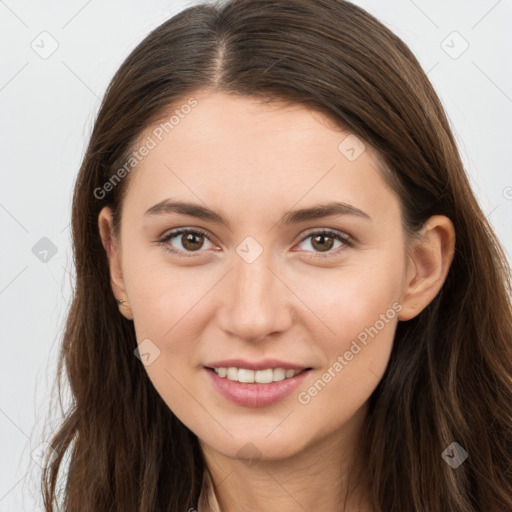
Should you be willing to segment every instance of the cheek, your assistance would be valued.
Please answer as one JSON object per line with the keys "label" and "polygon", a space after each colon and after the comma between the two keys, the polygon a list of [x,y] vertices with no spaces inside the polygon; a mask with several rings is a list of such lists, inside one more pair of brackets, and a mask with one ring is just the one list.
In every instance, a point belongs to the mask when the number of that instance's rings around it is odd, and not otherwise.
{"label": "cheek", "polygon": [[183,324],[187,322],[189,315],[197,315],[201,300],[214,285],[216,277],[205,271],[201,273],[194,267],[181,267],[174,266],[165,258],[164,249],[155,250],[145,252],[133,250],[123,261],[123,267],[124,279],[134,317],[136,331],[145,337],[154,337],[161,340],[169,338],[174,330],[179,330]]}
{"label": "cheek", "polygon": [[399,261],[381,257],[372,262],[367,261],[337,269],[326,269],[306,277],[295,277],[299,285],[297,294],[313,314],[302,316],[310,319],[309,327],[320,335],[324,330],[328,337],[344,340],[355,338],[360,332],[378,322],[379,331],[384,328],[379,321],[388,312],[386,320],[396,320],[396,307],[392,306],[400,298],[402,270]]}
{"label": "cheek", "polygon": [[[303,281],[302,296],[308,297],[307,305],[316,315],[304,315],[308,320],[307,328],[321,346],[322,358],[324,362],[325,380],[317,384],[320,389],[324,383],[331,390],[324,393],[320,401],[334,399],[336,404],[341,402],[335,395],[346,389],[350,389],[355,404],[368,398],[382,376],[388,364],[401,305],[397,302],[400,296],[401,268],[399,260],[391,252],[375,258],[371,265],[368,258],[362,266],[355,265],[320,275],[309,283]],[[316,392],[313,388],[311,394]]]}
{"label": "cheek", "polygon": [[[381,289],[379,293],[374,289],[372,294],[360,293],[357,297],[351,293],[358,291],[349,287],[335,294],[336,301],[323,302],[325,317],[328,310],[332,312],[329,325],[334,333],[318,332],[316,339],[321,346],[324,365],[315,372],[315,378],[297,392],[297,401],[309,417],[320,417],[326,428],[336,429],[339,424],[349,420],[356,411],[368,400],[380,381],[388,365],[393,343],[400,306],[397,302],[393,302],[393,294],[386,290]],[[322,315],[322,304],[317,311]]]}

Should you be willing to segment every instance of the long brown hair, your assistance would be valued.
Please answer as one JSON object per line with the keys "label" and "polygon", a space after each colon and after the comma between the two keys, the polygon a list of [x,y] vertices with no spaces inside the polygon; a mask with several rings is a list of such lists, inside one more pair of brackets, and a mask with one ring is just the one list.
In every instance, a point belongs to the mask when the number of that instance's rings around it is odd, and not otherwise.
{"label": "long brown hair", "polygon": [[[112,292],[106,254],[101,243],[97,223],[99,211],[108,204],[114,209],[117,227],[129,175],[104,194],[95,194],[128,160],[142,131],[163,113],[203,89],[306,105],[327,115],[377,149],[387,169],[386,176],[400,198],[404,225],[413,234],[433,214],[447,215],[453,222],[456,233],[455,255],[443,287],[433,301],[416,317],[398,324],[389,366],[372,396],[364,432],[366,468],[376,509],[386,512],[501,512],[512,509],[512,312],[510,297],[510,269],[503,251],[471,189],[443,108],[428,78],[407,45],[363,9],[343,0],[237,0],[189,7],[153,30],[131,53],[114,76],[103,100],[74,189],[72,220],[76,284],[63,338],[58,370],[59,396],[64,369],[74,401],[50,443],[57,455],[48,458],[42,481],[45,509],[49,512],[60,502],[66,512],[159,511],[183,512],[197,505],[205,463],[196,436],[179,421],[157,393],[133,350],[137,347],[133,324],[120,314]],[[469,457],[455,470],[440,455],[453,441],[463,447]],[[61,488],[58,484],[66,453],[70,461]]]}

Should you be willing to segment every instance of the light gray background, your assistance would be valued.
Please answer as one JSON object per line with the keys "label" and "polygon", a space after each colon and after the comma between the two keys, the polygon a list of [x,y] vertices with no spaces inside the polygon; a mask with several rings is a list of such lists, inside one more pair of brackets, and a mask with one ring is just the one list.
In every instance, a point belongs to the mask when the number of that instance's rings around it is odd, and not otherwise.
{"label": "light gray background", "polygon": [[[1,156],[0,221],[2,239],[0,286],[1,344],[0,379],[0,512],[40,510],[37,453],[40,446],[56,364],[56,357],[71,291],[72,265],[69,224],[72,188],[105,87],[124,58],[151,29],[193,2],[153,0],[150,6],[141,0],[100,2],[96,0],[26,1],[0,0],[0,31],[1,45],[0,90]],[[510,256],[512,237],[509,222],[512,211],[512,178],[510,170],[512,111],[512,80],[509,54],[512,0],[432,1],[421,0],[355,1],[375,15],[409,45],[429,75],[447,111],[478,200]],[[54,255],[32,249],[45,236],[58,250]],[[58,47],[51,56],[45,55],[58,43]]]}

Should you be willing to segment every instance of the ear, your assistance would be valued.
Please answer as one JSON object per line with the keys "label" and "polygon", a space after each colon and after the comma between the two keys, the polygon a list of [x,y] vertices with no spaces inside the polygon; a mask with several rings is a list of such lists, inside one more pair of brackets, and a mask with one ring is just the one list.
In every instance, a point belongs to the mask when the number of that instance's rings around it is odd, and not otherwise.
{"label": "ear", "polygon": [[111,286],[113,291],[114,297],[123,301],[119,306],[120,311],[128,320],[133,320],[133,316],[126,291],[122,272],[121,261],[120,243],[114,233],[112,225],[112,211],[110,207],[104,207],[100,212],[98,218],[98,226],[103,246],[107,254],[109,265]]}
{"label": "ear", "polygon": [[443,285],[454,255],[455,243],[455,229],[450,219],[445,216],[435,215],[428,219],[419,234],[419,238],[413,241],[408,251],[408,261],[407,274],[401,299],[402,309],[398,316],[399,320],[404,321],[415,317],[433,300]]}

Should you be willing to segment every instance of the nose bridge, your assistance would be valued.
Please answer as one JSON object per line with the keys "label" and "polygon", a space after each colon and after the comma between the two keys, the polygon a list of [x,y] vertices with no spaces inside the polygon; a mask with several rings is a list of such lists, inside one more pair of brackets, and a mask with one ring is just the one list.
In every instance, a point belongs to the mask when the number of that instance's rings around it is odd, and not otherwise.
{"label": "nose bridge", "polygon": [[234,255],[234,268],[225,295],[224,305],[225,311],[225,330],[238,337],[253,341],[260,339],[273,332],[283,330],[289,327],[289,317],[286,300],[285,286],[271,270],[272,266],[269,255],[265,251],[252,261],[239,255]]}

